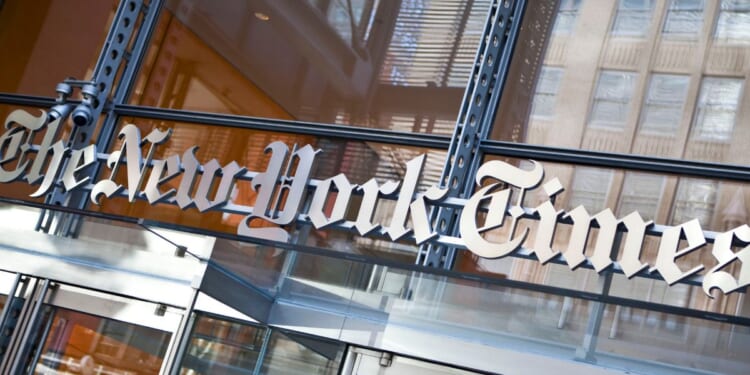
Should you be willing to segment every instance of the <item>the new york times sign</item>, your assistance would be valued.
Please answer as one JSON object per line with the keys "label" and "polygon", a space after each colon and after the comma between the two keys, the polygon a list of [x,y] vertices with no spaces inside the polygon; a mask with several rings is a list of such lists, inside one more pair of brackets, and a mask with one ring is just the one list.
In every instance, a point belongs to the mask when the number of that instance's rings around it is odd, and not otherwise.
{"label": "the new york times sign", "polygon": [[[654,222],[644,220],[637,211],[617,219],[609,208],[591,216],[582,205],[567,212],[554,207],[553,198],[564,190],[556,177],[540,188],[549,199],[536,207],[525,209],[519,206],[525,192],[538,188],[545,176],[542,165],[532,161],[533,168],[527,170],[499,161],[490,161],[480,167],[476,176],[477,191],[459,207],[459,237],[438,235],[430,219],[430,208],[446,204],[447,190],[434,186],[420,193],[416,189],[425,159],[424,154],[407,162],[403,181],[379,183],[374,178],[361,185],[353,184],[342,174],[315,183],[310,205],[303,205],[316,155],[320,152],[309,145],[291,151],[282,142],[273,142],[265,149],[270,159],[266,172],[254,173],[250,183],[257,196],[255,205],[239,224],[237,231],[239,235],[285,241],[290,237],[284,227],[295,222],[303,213],[318,230],[338,224],[354,211],[356,218],[351,227],[363,236],[376,232],[395,241],[411,233],[417,245],[430,241],[463,248],[485,258],[497,258],[506,256],[523,247],[534,252],[540,262],[545,263],[561,255],[572,270],[588,260],[598,273],[614,264],[613,255],[618,228],[623,229],[623,243],[618,263],[625,276],[630,278],[641,272],[657,272],[670,285],[705,270],[708,265],[700,265],[688,270],[681,269],[676,262],[680,257],[703,248],[707,241],[697,219],[663,229],[655,264],[643,263],[641,256],[645,235]],[[92,182],[84,170],[96,162],[97,151],[94,144],[77,150],[67,148],[64,141],[56,139],[61,121],[47,122],[46,114],[37,117],[18,109],[8,116],[0,142],[0,182],[24,181],[39,186],[31,197],[41,197],[58,185],[68,192],[89,185],[91,201],[98,205],[103,199],[126,193],[128,200],[144,199],[152,204],[169,201],[182,209],[192,208],[202,212],[229,204],[231,192],[239,177],[249,172],[234,161],[222,166],[215,159],[201,165],[196,157],[197,147],[188,148],[182,155],[170,155],[160,160],[153,159],[156,149],[168,140],[171,131],[153,130],[143,138],[135,125],[127,125],[120,130],[121,148],[109,155],[107,160],[108,178]],[[712,252],[715,261],[703,275],[703,289],[708,295],[715,288],[726,294],[750,284],[750,226],[742,225],[734,229],[716,235]],[[396,196],[397,201],[389,223],[372,222],[380,198]],[[560,218],[568,218],[572,225],[570,238],[565,249],[552,249]],[[529,229],[517,230],[518,221],[529,211],[539,221],[533,239]],[[595,222],[599,229],[590,257],[585,254],[587,240]],[[511,227],[500,240],[488,234],[506,224]],[[737,277],[724,270],[733,263],[739,264]],[[363,195],[358,207],[353,207],[351,197],[355,193]],[[127,177],[122,184],[114,178],[123,167]],[[251,225],[255,220],[276,225],[261,227]],[[168,189],[162,185],[172,180],[177,187]],[[30,144],[37,135],[43,140],[37,145]],[[519,205],[510,204],[513,197]]]}

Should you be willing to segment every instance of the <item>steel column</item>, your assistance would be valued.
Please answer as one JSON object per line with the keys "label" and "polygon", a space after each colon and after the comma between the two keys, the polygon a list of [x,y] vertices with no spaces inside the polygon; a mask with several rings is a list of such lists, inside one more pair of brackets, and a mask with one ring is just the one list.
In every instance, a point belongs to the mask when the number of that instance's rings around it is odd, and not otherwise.
{"label": "steel column", "polygon": [[[476,57],[474,67],[465,93],[440,184],[441,188],[447,188],[449,197],[464,198],[471,194],[474,185],[472,179],[474,171],[482,162],[482,157],[479,147],[481,142],[489,134],[494,118],[494,111],[505,80],[514,45],[516,41],[525,4],[525,0],[506,1],[498,0],[493,2]],[[426,245],[421,248],[416,262],[423,265],[450,269],[454,265],[455,249],[440,245]],[[457,229],[457,211],[451,208],[440,208],[433,211],[433,222],[440,234],[454,234]]]}

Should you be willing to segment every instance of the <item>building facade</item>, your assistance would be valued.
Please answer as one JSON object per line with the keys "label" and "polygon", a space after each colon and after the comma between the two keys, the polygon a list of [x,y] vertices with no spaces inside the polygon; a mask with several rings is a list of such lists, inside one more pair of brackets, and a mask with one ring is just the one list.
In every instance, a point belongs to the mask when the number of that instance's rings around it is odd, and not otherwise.
{"label": "building facade", "polygon": [[744,296],[750,280],[749,158],[743,148],[750,144],[750,98],[744,91],[750,71],[750,0],[310,0],[306,1],[208,0],[0,0],[0,115],[5,121],[0,148],[0,374],[360,374],[585,373],[745,374],[750,372],[750,303]]}

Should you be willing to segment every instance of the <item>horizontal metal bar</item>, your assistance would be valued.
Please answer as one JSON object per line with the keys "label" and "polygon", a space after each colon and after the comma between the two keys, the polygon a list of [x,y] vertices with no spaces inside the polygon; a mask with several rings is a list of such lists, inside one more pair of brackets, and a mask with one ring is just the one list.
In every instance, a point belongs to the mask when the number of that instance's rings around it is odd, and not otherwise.
{"label": "horizontal metal bar", "polygon": [[177,110],[127,105],[116,105],[113,110],[117,115],[148,118],[161,120],[216,125],[238,128],[290,133],[311,135],[323,138],[337,138],[341,139],[392,144],[439,149],[448,149],[451,140],[451,136],[420,133],[414,133],[350,126],[261,118],[222,114]]}
{"label": "horizontal metal bar", "polygon": [[51,97],[47,97],[27,95],[22,95],[6,93],[0,93],[0,104],[4,104],[24,106],[41,107],[50,107],[56,104],[55,98]]}
{"label": "horizontal metal bar", "polygon": [[[480,150],[486,154],[599,167],[646,171],[650,172],[674,174],[738,181],[750,181],[750,167],[745,166],[627,154],[621,154],[490,140],[483,140],[480,145]],[[185,122],[200,123],[241,128],[315,135],[317,136],[444,149],[448,149],[451,137],[444,135],[400,132],[358,127],[256,118],[240,116],[123,105],[117,105],[113,110],[120,115]],[[51,107],[56,103],[54,98],[37,96],[0,93],[0,103],[20,106]]]}
{"label": "horizontal metal bar", "polygon": [[97,218],[136,224],[143,223],[149,226],[181,231],[193,234],[210,236],[235,241],[249,243],[333,258],[362,263],[375,264],[403,270],[443,276],[525,290],[535,292],[600,302],[680,315],[731,324],[750,326],[750,317],[746,317],[722,314],[620,297],[616,297],[589,292],[509,279],[491,277],[483,275],[462,273],[457,271],[431,267],[373,256],[348,253],[301,244],[279,242],[262,239],[244,237],[234,234],[214,231],[182,225],[120,216],[116,215],[57,206],[47,204],[0,197],[0,202],[53,210]]}
{"label": "horizontal metal bar", "polygon": [[711,178],[726,180],[743,181],[750,181],[750,167],[745,166],[698,161],[655,157],[639,155],[610,153],[595,151],[553,147],[489,140],[485,140],[480,145],[480,150],[486,154],[554,162],[591,166],[623,169]]}

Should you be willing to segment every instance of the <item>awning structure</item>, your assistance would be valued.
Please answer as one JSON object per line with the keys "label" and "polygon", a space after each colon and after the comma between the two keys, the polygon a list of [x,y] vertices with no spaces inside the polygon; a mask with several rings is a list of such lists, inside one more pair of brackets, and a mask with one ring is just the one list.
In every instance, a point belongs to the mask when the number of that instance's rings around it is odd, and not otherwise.
{"label": "awning structure", "polygon": [[[135,225],[97,220],[86,221],[78,239],[58,237],[29,230],[9,229],[0,238],[0,268],[32,276],[130,298],[187,309],[193,289],[199,289],[202,301],[195,306],[196,310],[231,311],[235,318],[384,351],[487,371],[500,371],[504,368],[525,368],[531,372],[558,369],[580,373],[601,373],[603,367],[568,360],[582,349],[588,316],[568,316],[564,327],[559,327],[562,312],[572,306],[587,311],[595,305],[593,301],[551,295],[447,276],[279,249],[268,246],[158,229],[156,233]],[[645,372],[686,374],[686,368],[635,359],[630,356],[597,353],[598,362],[612,368],[637,368]],[[187,244],[185,256],[177,256],[171,243]],[[330,267],[330,272],[306,273],[304,267]],[[28,214],[28,209],[14,209],[20,214]]]}

